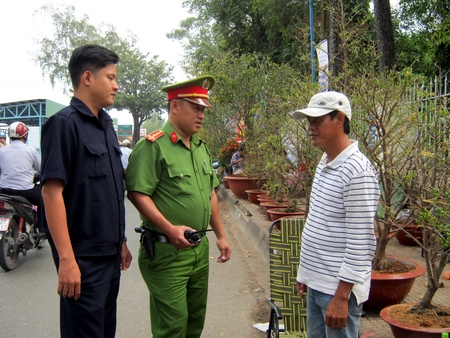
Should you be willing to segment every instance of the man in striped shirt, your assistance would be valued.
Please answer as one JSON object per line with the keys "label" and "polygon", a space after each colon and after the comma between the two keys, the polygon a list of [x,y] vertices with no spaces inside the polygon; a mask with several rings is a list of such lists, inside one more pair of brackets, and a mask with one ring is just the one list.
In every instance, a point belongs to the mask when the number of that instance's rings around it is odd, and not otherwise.
{"label": "man in striped shirt", "polygon": [[357,338],[358,334],[363,302],[367,300],[370,286],[371,265],[376,243],[373,224],[380,192],[379,191],[376,172],[369,160],[359,150],[357,141],[349,139],[351,112],[350,102],[344,94],[336,92],[323,92],[312,96],[307,108],[298,110],[292,114],[295,119],[308,118],[309,130],[313,145],[321,148],[324,153],[317,167],[311,192],[309,212],[302,238],[300,261],[297,279],[297,290],[302,298],[307,289],[307,318],[308,338],[339,337]]}

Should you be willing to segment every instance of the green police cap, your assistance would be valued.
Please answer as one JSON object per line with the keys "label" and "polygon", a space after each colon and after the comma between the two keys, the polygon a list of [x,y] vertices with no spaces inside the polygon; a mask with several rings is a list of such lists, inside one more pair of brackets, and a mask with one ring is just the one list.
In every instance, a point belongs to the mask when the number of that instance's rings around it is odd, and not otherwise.
{"label": "green police cap", "polygon": [[204,76],[170,85],[162,88],[162,90],[168,94],[168,101],[178,98],[182,98],[188,101],[204,106],[208,107],[212,107],[208,100],[209,96],[208,92],[213,86],[215,81],[213,77],[209,75]]}

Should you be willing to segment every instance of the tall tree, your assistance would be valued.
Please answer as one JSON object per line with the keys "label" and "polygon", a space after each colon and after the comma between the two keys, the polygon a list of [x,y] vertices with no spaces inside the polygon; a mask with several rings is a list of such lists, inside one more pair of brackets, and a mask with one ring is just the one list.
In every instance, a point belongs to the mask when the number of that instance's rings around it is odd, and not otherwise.
{"label": "tall tree", "polygon": [[269,58],[278,64],[287,63],[296,68],[303,67],[305,71],[311,62],[299,56],[299,50],[304,51],[306,55],[309,48],[309,11],[307,2],[295,1],[263,0],[186,0],[185,4],[194,16],[183,21],[180,28],[172,32],[169,37],[181,40],[185,39],[190,42],[189,54],[193,60],[199,59],[204,60],[205,55],[202,51],[209,50],[212,43],[221,53],[231,51],[237,55],[257,53]]}
{"label": "tall tree", "polygon": [[143,127],[146,131],[146,133],[149,133],[156,130],[161,128],[164,124],[167,121],[160,116],[154,115],[149,119],[147,119],[142,125],[142,129]]}
{"label": "tall tree", "polygon": [[331,71],[334,77],[338,77],[344,73],[344,66],[347,59],[347,52],[345,30],[345,20],[344,9],[342,0],[326,0],[325,5],[329,14],[329,51],[331,59]]}
{"label": "tall tree", "polygon": [[393,28],[390,4],[389,0],[374,0],[374,10],[376,29],[378,42],[378,46],[380,54],[379,65],[380,63],[380,72],[391,69],[395,66],[396,62],[395,49]]}
{"label": "tall tree", "polygon": [[434,75],[440,72],[448,72],[450,69],[450,2],[447,0],[400,0],[399,4],[400,8],[401,29],[414,39],[414,47],[419,46],[422,53],[419,57],[420,69],[428,75]]}
{"label": "tall tree", "polygon": [[136,47],[137,38],[131,34],[125,38],[118,35],[114,26],[106,24],[96,27],[89,23],[89,17],[84,14],[80,19],[76,19],[74,6],[66,6],[61,10],[52,6],[44,6],[35,14],[44,16],[50,15],[54,28],[54,37],[44,37],[37,42],[41,46],[35,56],[35,60],[41,67],[43,74],[47,74],[53,86],[57,82],[61,82],[65,93],[70,93],[72,89],[67,66],[73,49],[87,43],[94,43],[102,45],[116,52],[120,58],[118,66],[118,77],[120,89],[116,97],[116,101],[114,107],[104,107],[108,109],[114,108],[127,110],[132,114],[134,122],[134,129],[133,142],[138,142],[140,126],[143,122],[155,114],[159,115],[164,112],[166,103],[165,96],[160,88],[172,81],[170,74],[172,70],[165,61],[159,61],[157,56],[149,58],[148,54],[144,54]]}

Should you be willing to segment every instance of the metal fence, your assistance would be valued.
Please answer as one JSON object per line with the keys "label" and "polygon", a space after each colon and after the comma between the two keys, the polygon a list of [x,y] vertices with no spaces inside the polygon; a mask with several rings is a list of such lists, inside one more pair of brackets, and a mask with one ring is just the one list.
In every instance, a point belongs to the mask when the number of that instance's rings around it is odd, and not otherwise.
{"label": "metal fence", "polygon": [[[433,146],[436,142],[442,142],[442,137],[449,141],[450,137],[450,125],[449,121],[450,105],[450,77],[448,73],[443,76],[437,76],[431,79],[416,84],[401,94],[403,98],[393,96],[384,100],[383,94],[376,99],[368,99],[364,107],[355,104],[353,108],[355,117],[352,121],[351,131],[354,136],[361,141],[365,140],[369,146],[374,146],[379,139],[385,137],[385,127],[397,124],[392,120],[397,120],[398,124],[411,132],[405,133],[410,137],[414,138],[418,136],[417,133],[425,133],[429,139],[428,146]],[[420,125],[407,120],[418,114],[421,121]],[[380,88],[380,93],[384,91],[388,97],[391,93],[386,92],[386,88]],[[375,96],[374,92],[367,94]],[[371,101],[373,106],[369,105]],[[383,101],[384,106],[381,105]]]}
{"label": "metal fence", "polygon": [[448,150],[448,145],[446,145],[450,139],[449,111],[450,105],[449,107],[450,88],[449,83],[450,79],[448,73],[443,76],[436,76],[428,81],[422,83],[420,90],[422,97],[419,97],[420,109],[423,113],[423,128],[422,132],[427,133],[428,137],[427,145],[432,149],[438,141],[440,147],[444,146],[446,153]]}

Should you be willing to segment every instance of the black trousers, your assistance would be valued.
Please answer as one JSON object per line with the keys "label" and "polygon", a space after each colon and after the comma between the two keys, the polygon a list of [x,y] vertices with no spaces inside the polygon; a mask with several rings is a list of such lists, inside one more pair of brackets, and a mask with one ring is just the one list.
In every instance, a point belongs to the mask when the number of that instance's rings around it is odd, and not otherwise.
{"label": "black trousers", "polygon": [[[111,338],[115,337],[117,317],[117,298],[119,290],[120,278],[120,253],[116,255],[100,257],[76,257],[81,273],[81,295],[79,299],[68,298],[60,297],[60,328],[61,338]],[[55,257],[55,262],[58,269],[59,261]]]}
{"label": "black trousers", "polygon": [[35,185],[34,188],[27,190],[16,190],[12,189],[0,188],[0,193],[13,196],[20,196],[25,198],[32,204],[38,207],[37,214],[37,226],[40,231],[43,232],[43,222],[42,218],[43,212],[42,210],[43,206],[41,194],[41,188],[39,185]]}

